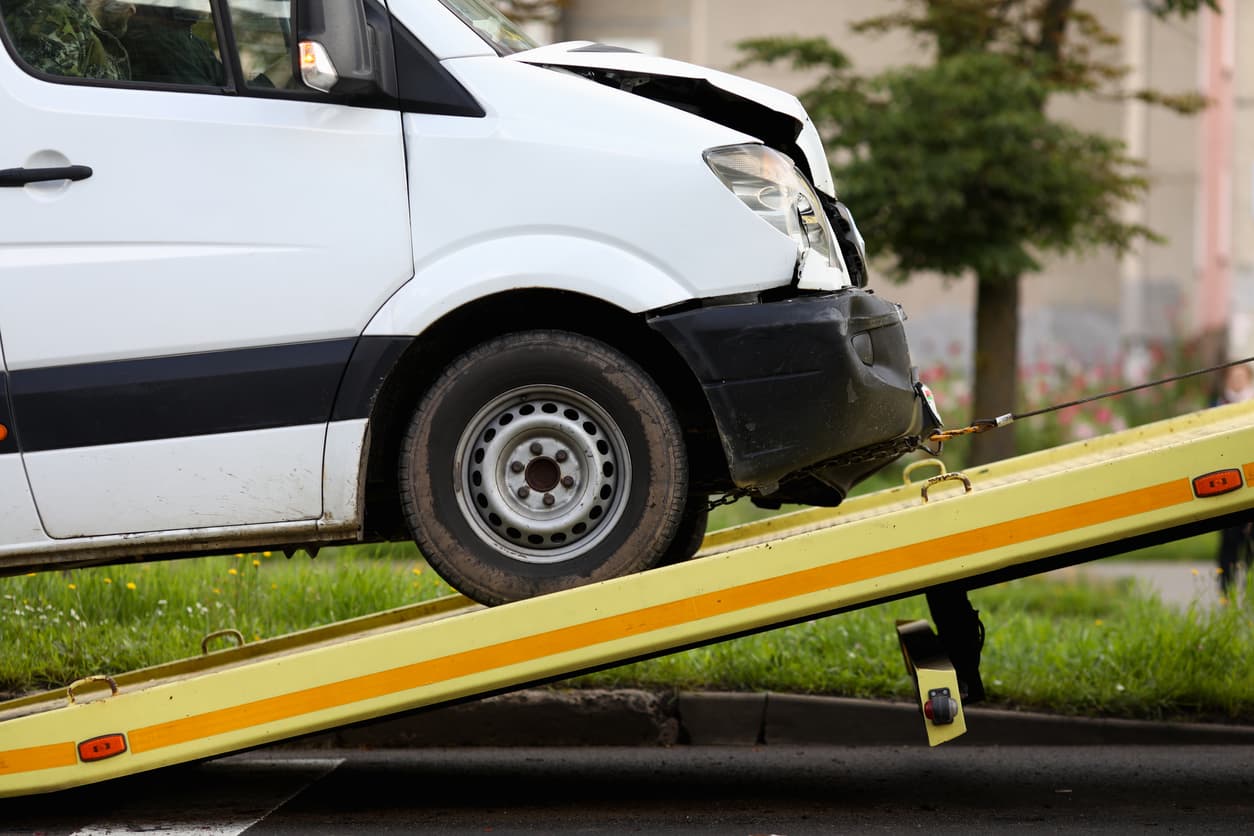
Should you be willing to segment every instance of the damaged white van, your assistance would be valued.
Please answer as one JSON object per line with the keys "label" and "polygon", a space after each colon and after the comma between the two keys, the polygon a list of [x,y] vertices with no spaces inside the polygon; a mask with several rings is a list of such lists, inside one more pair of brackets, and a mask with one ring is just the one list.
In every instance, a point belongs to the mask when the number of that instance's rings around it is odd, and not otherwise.
{"label": "damaged white van", "polygon": [[837,200],[818,134],[794,97],[736,77],[587,42],[540,48],[481,0],[0,0],[0,559],[0,573],[237,551],[414,538],[435,570],[466,595],[497,604],[689,558],[701,539],[711,495],[744,494],[761,503],[838,504],[854,483],[913,448],[939,423],[911,367],[900,309],[869,291],[862,241],[849,213]]}

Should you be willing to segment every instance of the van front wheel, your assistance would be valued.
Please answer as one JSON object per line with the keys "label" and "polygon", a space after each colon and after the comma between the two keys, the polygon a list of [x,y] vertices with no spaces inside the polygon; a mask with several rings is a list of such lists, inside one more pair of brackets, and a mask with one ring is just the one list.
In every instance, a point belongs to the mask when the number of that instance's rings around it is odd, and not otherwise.
{"label": "van front wheel", "polygon": [[681,522],[687,494],[687,461],[681,430],[666,397],[649,375],[621,352],[595,339],[564,331],[535,331],[508,335],[484,343],[453,362],[419,403],[405,437],[400,464],[400,492],[411,531],[430,565],[457,590],[484,604],[499,604],[648,569],[663,563]]}

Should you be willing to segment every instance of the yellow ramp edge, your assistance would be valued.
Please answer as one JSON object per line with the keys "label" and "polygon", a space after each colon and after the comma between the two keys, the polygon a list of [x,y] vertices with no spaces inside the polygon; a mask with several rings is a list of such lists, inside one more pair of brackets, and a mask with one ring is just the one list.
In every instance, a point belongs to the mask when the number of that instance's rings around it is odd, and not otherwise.
{"label": "yellow ramp edge", "polygon": [[[916,485],[850,501],[840,509],[808,511],[709,536],[701,559],[492,609],[475,608],[459,596],[346,626],[338,625],[117,677],[118,693],[83,693],[72,704],[61,692],[0,704],[0,797],[55,790],[243,749],[336,726],[486,693],[926,589],[931,586],[1109,542],[1254,508],[1254,407],[1253,403],[1233,405],[968,471],[974,492],[934,490],[931,503],[921,503]],[[1244,474],[1241,488],[1202,500],[1194,495],[1193,479],[1226,468]],[[79,759],[80,743],[102,740],[84,751],[117,753],[88,763]]]}

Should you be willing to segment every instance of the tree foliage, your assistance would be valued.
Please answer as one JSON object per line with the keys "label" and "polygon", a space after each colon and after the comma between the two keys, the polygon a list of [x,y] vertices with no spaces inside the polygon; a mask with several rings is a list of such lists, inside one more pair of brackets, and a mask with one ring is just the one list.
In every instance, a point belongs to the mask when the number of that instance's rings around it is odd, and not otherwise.
{"label": "tree foliage", "polygon": [[[1121,252],[1152,233],[1146,227],[1121,220],[1120,205],[1143,195],[1148,186],[1139,162],[1128,157],[1121,142],[1051,117],[1045,108],[1051,96],[1062,93],[1112,96],[1126,69],[1099,54],[1117,44],[1116,36],[1070,2],[1041,3],[1024,0],[910,0],[907,9],[856,23],[854,29],[869,34],[904,28],[922,40],[936,58],[930,64],[892,69],[872,76],[856,75],[847,57],[825,39],[765,38],[742,42],[748,62],[786,61],[799,70],[822,69],[820,81],[801,96],[832,150],[843,200],[855,207],[872,248],[893,253],[898,279],[923,269],[956,276],[971,270],[984,281],[1011,278],[1039,269],[1039,253],[1071,253],[1108,245]],[[1153,90],[1133,92],[1186,113],[1203,104],[1195,95],[1171,96]],[[1065,7],[1059,30],[1050,16]]]}
{"label": "tree foliage", "polygon": [[[1048,105],[1054,96],[1137,97],[1187,114],[1205,105],[1198,95],[1120,89],[1126,70],[1119,62],[1119,38],[1073,0],[903,0],[897,9],[853,24],[855,31],[869,35],[905,30],[918,42],[927,63],[890,69],[873,75],[859,75],[844,54],[824,38],[760,38],[741,43],[746,62],[784,62],[799,70],[818,71],[818,82],[801,96],[829,146],[842,199],[855,210],[872,253],[891,254],[890,274],[899,280],[919,271],[976,276],[979,305],[1002,308],[977,311],[975,409],[980,416],[1013,410],[1015,397],[1018,282],[1022,275],[1039,270],[1042,254],[1070,254],[1106,247],[1121,252],[1154,234],[1147,227],[1124,220],[1122,205],[1142,197],[1149,185],[1141,164],[1127,155],[1121,141],[1052,117]],[[1178,0],[1157,5],[1158,15],[1188,14],[1208,0]],[[985,460],[1013,453],[1013,440],[977,445],[976,458]]]}

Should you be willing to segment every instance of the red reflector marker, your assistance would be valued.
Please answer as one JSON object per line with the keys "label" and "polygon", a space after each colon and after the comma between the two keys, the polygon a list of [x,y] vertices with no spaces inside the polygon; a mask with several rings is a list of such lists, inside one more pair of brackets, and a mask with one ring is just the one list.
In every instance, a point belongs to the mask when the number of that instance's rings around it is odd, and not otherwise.
{"label": "red reflector marker", "polygon": [[1213,472],[1194,478],[1192,483],[1195,496],[1199,498],[1218,496],[1238,489],[1244,486],[1240,470],[1233,468]]}
{"label": "red reflector marker", "polygon": [[8,435],[8,429],[6,425],[0,423],[0,441],[4,441]]}
{"label": "red reflector marker", "polygon": [[102,760],[121,754],[127,750],[126,738],[122,733],[104,735],[78,743],[78,752],[81,762],[90,762]]}

